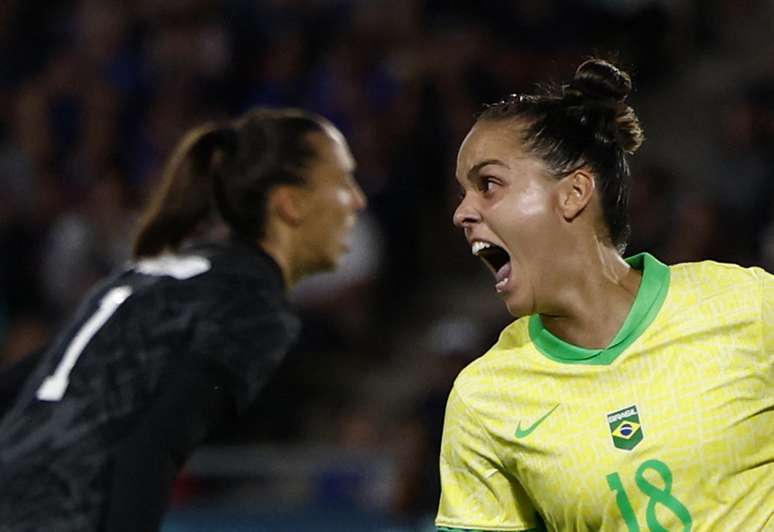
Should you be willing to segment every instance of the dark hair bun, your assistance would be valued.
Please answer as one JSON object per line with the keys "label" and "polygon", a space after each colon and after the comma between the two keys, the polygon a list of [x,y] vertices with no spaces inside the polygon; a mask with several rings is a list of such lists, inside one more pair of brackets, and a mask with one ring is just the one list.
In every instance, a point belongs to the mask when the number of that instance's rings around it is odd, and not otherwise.
{"label": "dark hair bun", "polygon": [[607,109],[612,109],[613,113],[604,121],[607,125],[602,128],[608,133],[602,133],[602,138],[610,136],[625,153],[632,154],[639,148],[645,138],[637,117],[631,107],[623,102],[632,90],[632,82],[630,77],[627,73],[608,62],[601,59],[593,58],[584,62],[577,68],[574,79],[565,95],[576,98],[580,97],[582,101],[593,102]]}
{"label": "dark hair bun", "polygon": [[594,100],[612,100],[618,102],[623,102],[631,91],[632,83],[629,75],[606,61],[594,58],[583,62],[576,70],[572,86],[580,92],[584,97]]}

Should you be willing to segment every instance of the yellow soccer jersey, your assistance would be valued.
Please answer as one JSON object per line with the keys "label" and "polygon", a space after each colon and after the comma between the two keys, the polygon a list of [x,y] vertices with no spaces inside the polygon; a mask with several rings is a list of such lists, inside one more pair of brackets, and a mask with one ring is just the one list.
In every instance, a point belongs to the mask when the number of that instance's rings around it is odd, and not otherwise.
{"label": "yellow soccer jersey", "polygon": [[558,531],[774,531],[774,277],[761,269],[706,262],[667,267],[646,253],[629,259],[630,265],[643,271],[641,286],[629,315],[609,347],[597,351],[569,345],[545,330],[538,315],[519,319],[506,328],[493,348],[460,373],[448,400],[440,461],[442,493],[436,524],[439,530],[521,531],[530,529]]}

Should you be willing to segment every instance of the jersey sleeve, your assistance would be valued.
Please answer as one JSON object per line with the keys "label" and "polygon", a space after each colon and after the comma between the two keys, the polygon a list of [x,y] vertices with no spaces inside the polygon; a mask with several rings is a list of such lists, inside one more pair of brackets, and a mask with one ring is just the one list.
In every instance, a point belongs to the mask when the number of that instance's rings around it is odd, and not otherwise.
{"label": "jersey sleeve", "polygon": [[143,414],[142,418],[114,448],[106,503],[105,532],[130,532],[144,530],[158,530],[176,476],[183,463],[196,446],[217,426],[232,419],[233,407],[224,387],[206,367],[190,367],[177,370],[166,383],[162,392]]}
{"label": "jersey sleeve", "polygon": [[493,442],[470,409],[465,403],[455,387],[451,392],[447,403],[442,440],[440,460],[441,496],[436,522],[438,530],[514,531],[539,530],[540,520],[525,491],[514,477],[508,474],[494,451]]}

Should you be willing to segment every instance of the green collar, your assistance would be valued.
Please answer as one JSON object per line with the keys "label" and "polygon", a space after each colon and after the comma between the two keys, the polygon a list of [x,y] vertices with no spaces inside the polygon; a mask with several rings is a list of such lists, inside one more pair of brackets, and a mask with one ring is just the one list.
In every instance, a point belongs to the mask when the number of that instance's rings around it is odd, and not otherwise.
{"label": "green collar", "polygon": [[546,329],[539,314],[532,315],[529,319],[529,334],[536,347],[546,356],[555,361],[572,364],[606,365],[610,363],[637,339],[654,320],[666,297],[669,285],[670,269],[648,253],[641,253],[625,260],[630,266],[643,272],[640,287],[631,309],[619,332],[606,348],[590,349],[573,345],[559,338]]}

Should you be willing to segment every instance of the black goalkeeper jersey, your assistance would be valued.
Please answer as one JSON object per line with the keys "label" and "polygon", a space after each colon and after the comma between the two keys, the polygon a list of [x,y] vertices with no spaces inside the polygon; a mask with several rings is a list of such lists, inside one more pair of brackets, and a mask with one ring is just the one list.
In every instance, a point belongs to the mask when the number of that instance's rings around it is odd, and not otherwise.
{"label": "black goalkeeper jersey", "polygon": [[0,425],[0,532],[52,531],[143,530],[158,526],[165,499],[176,472],[194,446],[219,424],[247,408],[297,336],[299,323],[288,307],[280,268],[266,253],[238,242],[194,244],[175,255],[165,255],[136,262],[99,285],[83,303],[74,318],[49,347]]}

